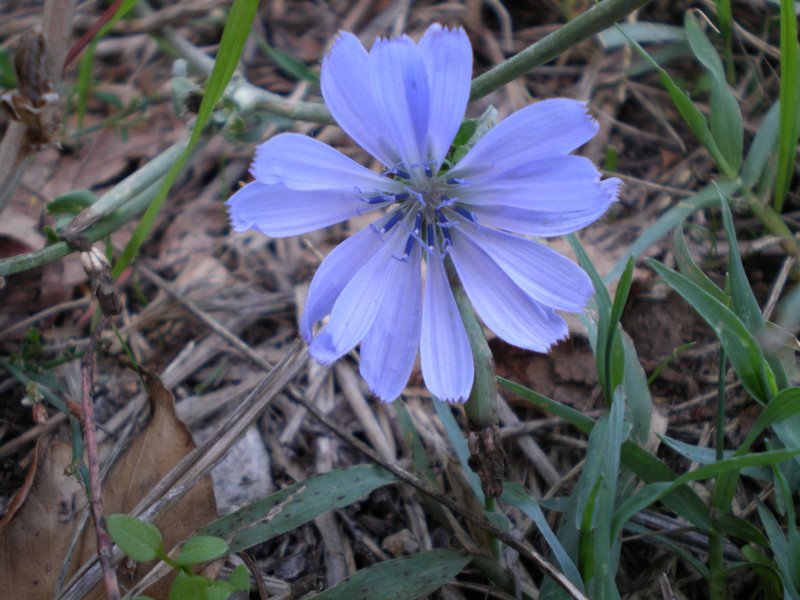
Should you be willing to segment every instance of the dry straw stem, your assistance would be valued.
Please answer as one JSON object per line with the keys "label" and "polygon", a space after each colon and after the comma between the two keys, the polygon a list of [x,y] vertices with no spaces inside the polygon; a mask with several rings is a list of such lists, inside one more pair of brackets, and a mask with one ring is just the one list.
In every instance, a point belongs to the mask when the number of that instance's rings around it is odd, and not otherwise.
{"label": "dry straw stem", "polygon": [[92,333],[89,345],[81,361],[82,409],[81,417],[87,456],[87,466],[89,473],[91,494],[90,499],[91,511],[95,526],[97,553],[101,566],[105,593],[108,600],[116,600],[120,598],[120,593],[112,556],[112,544],[105,526],[105,516],[103,508],[102,491],[93,405],[94,361],[94,351],[99,333],[105,324],[105,317]]}
{"label": "dry straw stem", "polygon": [[[60,89],[64,56],[72,29],[71,24],[77,0],[45,0],[41,24],[42,33],[46,42],[46,63],[48,76],[56,90]],[[0,214],[16,189],[23,173],[35,155],[27,137],[27,125],[13,120],[9,125],[0,147]]]}

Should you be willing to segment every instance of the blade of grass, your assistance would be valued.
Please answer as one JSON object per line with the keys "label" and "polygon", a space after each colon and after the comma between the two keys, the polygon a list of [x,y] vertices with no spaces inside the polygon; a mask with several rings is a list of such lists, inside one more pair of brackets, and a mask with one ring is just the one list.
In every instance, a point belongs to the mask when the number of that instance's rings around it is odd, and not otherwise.
{"label": "blade of grass", "polygon": [[795,458],[800,452],[800,448],[789,450],[777,450],[733,457],[708,465],[702,466],[695,470],[684,474],[671,482],[660,482],[646,485],[626,500],[622,504],[615,512],[613,518],[612,532],[618,534],[625,523],[634,515],[656,501],[683,485],[692,481],[699,481],[717,477],[733,469],[738,470],[747,467],[773,465]]}
{"label": "blade of grass", "polygon": [[521,484],[516,482],[505,482],[504,491],[501,501],[517,508],[530,518],[544,538],[551,550],[555,559],[561,568],[563,573],[575,586],[584,592],[584,586],[577,568],[575,564],[556,536],[546,519],[537,501],[527,493]]}
{"label": "blade of grass", "polygon": [[782,211],[793,173],[800,126],[798,122],[798,106],[800,102],[800,48],[798,44],[797,18],[791,0],[780,0],[780,49],[781,53],[780,68],[781,74],[779,96],[780,108],[777,170],[773,206],[777,213]]}
{"label": "blade of grass", "polygon": [[624,269],[629,258],[637,258],[648,248],[660,240],[688,216],[699,210],[718,204],[720,192],[728,197],[737,191],[739,185],[732,182],[721,182],[717,187],[710,185],[704,188],[694,196],[680,201],[671,207],[643,232],[639,235],[637,239],[617,261],[603,280],[607,283],[612,282],[618,278]]}
{"label": "blade of grass", "polygon": [[705,117],[691,100],[688,94],[679,87],[665,70],[653,60],[644,48],[633,39],[628,38],[629,42],[639,55],[650,63],[657,72],[674,105],[694,134],[711,155],[720,172],[728,179],[733,180],[737,177],[737,172],[726,159],[709,127],[708,123]]}
{"label": "blade of grass", "polygon": [[700,28],[692,12],[687,12],[685,18],[685,26],[689,43],[698,61],[705,67],[712,77],[711,101],[709,119],[711,132],[722,154],[733,171],[738,171],[741,164],[743,148],[743,125],[739,106],[728,85],[725,69],[714,47]]}
{"label": "blade of grass", "polygon": [[[509,380],[498,376],[498,382],[515,394],[539,408],[562,418],[584,434],[590,433],[595,425],[595,421],[578,411]],[[633,442],[627,441],[622,444],[621,456],[623,463],[647,483],[662,481],[671,481],[679,477],[669,466]],[[664,504],[691,523],[703,530],[708,530],[710,526],[707,506],[690,487],[681,487],[662,500]]]}
{"label": "blade of grass", "polygon": [[663,279],[697,311],[714,331],[745,389],[760,402],[766,404],[777,392],[774,376],[764,357],[761,347],[744,324],[729,308],[684,276],[656,261],[651,259],[649,264]]}
{"label": "blade of grass", "polygon": [[222,96],[236,68],[258,7],[258,0],[234,0],[225,26],[214,66],[208,80],[192,133],[186,150],[169,171],[163,184],[158,193],[140,221],[112,272],[116,278],[138,254],[142,243],[149,233],[162,206],[172,186],[179,175],[196,145],[217,103]]}

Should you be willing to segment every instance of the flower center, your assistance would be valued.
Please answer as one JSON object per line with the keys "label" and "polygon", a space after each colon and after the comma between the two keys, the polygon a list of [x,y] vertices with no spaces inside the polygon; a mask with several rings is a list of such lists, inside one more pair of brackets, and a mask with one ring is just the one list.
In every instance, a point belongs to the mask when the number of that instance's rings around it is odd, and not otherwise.
{"label": "flower center", "polygon": [[461,219],[467,219],[474,222],[476,217],[469,211],[458,203],[458,189],[468,183],[459,179],[435,174],[426,166],[424,177],[409,177],[405,169],[399,168],[390,172],[394,177],[393,181],[402,183],[405,191],[398,193],[382,192],[373,196],[365,197],[360,194],[361,199],[369,204],[380,204],[393,208],[372,226],[381,237],[390,232],[394,235],[407,235],[404,251],[397,259],[407,260],[414,248],[414,244],[418,243],[429,252],[440,256],[448,252],[451,244],[451,229]]}

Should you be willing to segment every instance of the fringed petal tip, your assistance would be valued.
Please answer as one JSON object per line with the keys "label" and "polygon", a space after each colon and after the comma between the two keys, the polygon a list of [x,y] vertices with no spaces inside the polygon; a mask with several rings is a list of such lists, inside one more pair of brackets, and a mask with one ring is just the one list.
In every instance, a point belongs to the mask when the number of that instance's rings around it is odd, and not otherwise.
{"label": "fringed petal tip", "polygon": [[616,178],[609,178],[601,181],[600,183],[604,191],[607,195],[609,205],[619,200],[619,196],[623,183],[622,179]]}
{"label": "fringed petal tip", "polygon": [[454,395],[449,397],[443,394],[441,397],[436,397],[440,400],[449,404],[465,404],[469,398],[469,392],[465,395]]}

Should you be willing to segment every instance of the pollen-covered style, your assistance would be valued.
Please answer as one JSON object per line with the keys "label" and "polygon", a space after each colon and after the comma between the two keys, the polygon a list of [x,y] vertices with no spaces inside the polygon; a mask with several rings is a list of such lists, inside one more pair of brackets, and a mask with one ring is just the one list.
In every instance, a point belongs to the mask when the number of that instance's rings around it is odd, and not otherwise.
{"label": "pollen-covered style", "polygon": [[[444,261],[451,260],[466,292],[482,321],[503,340],[520,347],[542,352],[567,335],[567,326],[556,311],[582,311],[593,291],[589,278],[576,264],[528,236],[545,237],[570,233],[598,219],[616,198],[620,180],[604,179],[588,159],[568,154],[594,136],[598,127],[581,102],[564,99],[543,100],[518,111],[488,131],[454,167],[444,161],[465,113],[471,82],[472,50],[465,31],[432,25],[417,44],[407,36],[377,40],[368,52],[353,34],[341,33],[322,66],[321,82],[323,98],[340,127],[386,168],[382,173],[373,172],[319,141],[297,134],[280,134],[258,147],[251,171],[255,179],[227,201],[235,231],[253,228],[275,238],[301,234],[371,212],[379,213],[374,222],[336,247],[321,264],[311,284],[299,327],[314,359],[330,364],[360,343],[362,375],[376,395],[386,402],[398,397],[407,382],[419,351],[423,376],[430,391],[444,401],[466,401],[474,378],[471,350],[447,279]],[[314,326],[329,315],[327,323],[315,335]]]}

